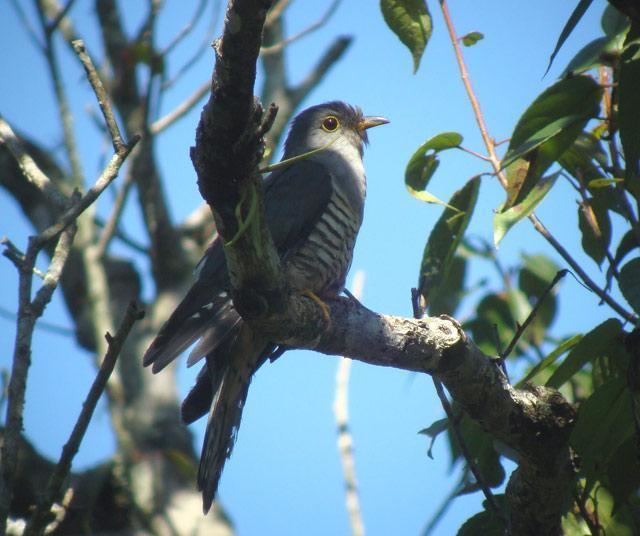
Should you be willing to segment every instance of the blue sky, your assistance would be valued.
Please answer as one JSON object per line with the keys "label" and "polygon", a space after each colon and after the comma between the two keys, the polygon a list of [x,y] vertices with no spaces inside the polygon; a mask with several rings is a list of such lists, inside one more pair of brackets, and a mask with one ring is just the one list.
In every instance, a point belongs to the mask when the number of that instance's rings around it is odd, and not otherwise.
{"label": "blue sky", "polygon": [[[404,189],[403,174],[407,159],[422,142],[439,132],[455,130],[463,134],[466,148],[484,151],[459,75],[437,2],[428,3],[434,16],[434,32],[417,75],[413,75],[410,54],[385,25],[376,2],[344,2],[323,29],[292,45],[288,52],[288,72],[292,82],[303,78],[335,36],[349,34],[356,38],[346,56],[302,104],[306,106],[337,98],[361,106],[367,114],[388,116],[391,124],[372,131],[365,159],[369,185],[366,212],[351,271],[365,271],[364,305],[381,313],[410,316],[410,288],[416,284],[422,248],[441,209],[415,200]],[[349,534],[332,408],[337,359],[308,352],[288,352],[284,357],[260,370],[254,379],[235,451],[223,474],[219,495],[241,535]],[[355,363],[352,369],[349,405],[364,525],[369,535],[417,535],[453,486],[445,440],[437,441],[432,461],[426,455],[428,440],[416,433],[443,415],[428,376]],[[450,10],[459,35],[476,30],[485,33],[485,40],[463,52],[492,137],[506,139],[526,106],[551,83],[578,49],[599,34],[599,19],[606,2],[596,0],[557,58],[549,74],[544,77],[549,55],[575,3],[547,0],[531,3],[496,0],[489,2],[451,2]],[[24,431],[46,455],[57,458],[93,376],[90,356],[76,348],[71,338],[38,330],[35,338]],[[2,49],[3,81],[0,85],[0,112],[15,128],[29,133],[48,147],[57,146],[61,137],[44,63],[25,34],[13,10],[5,6],[0,23],[0,45]],[[158,152],[175,221],[183,219],[201,203],[188,153],[199,114],[199,107],[159,139]],[[96,106],[76,62],[63,51],[66,80],[73,103],[84,170],[91,181],[103,164],[97,157],[108,151],[84,110]],[[536,213],[598,281],[604,277],[581,251],[576,231],[577,206],[568,184],[559,181]],[[610,316],[609,311],[575,281],[569,278],[562,284],[556,334],[582,331]],[[464,153],[449,151],[429,187],[433,193],[445,200],[472,175],[489,170],[484,163]],[[104,404],[99,408],[75,464],[79,469],[108,458],[114,445]],[[505,266],[516,264],[521,253],[546,253],[562,263],[525,221],[506,236],[498,253]],[[480,199],[469,232],[490,240],[493,210],[505,197],[493,178],[483,178]],[[13,201],[0,190],[0,233],[23,247],[30,230]],[[208,49],[191,72],[163,102],[163,112],[169,111],[210,75],[213,55]],[[197,2],[167,1],[158,40],[165,43],[189,18]],[[293,34],[320,18],[323,2],[296,0],[290,8],[286,26]],[[463,520],[480,509],[480,494],[458,500],[434,533],[453,534]],[[90,51],[101,51],[92,18],[93,3],[76,2],[72,14]],[[17,274],[8,260],[0,260],[0,305],[3,310],[16,310]],[[14,334],[13,322],[0,318],[0,367],[9,367]],[[72,326],[58,295],[43,319],[65,327]],[[131,202],[126,211],[126,229],[141,237],[139,215]],[[180,49],[168,72],[174,72],[199,42],[199,36]],[[495,276],[490,266],[473,265],[469,281]],[[130,1],[128,24],[135,28],[144,2]],[[185,393],[196,372],[182,366],[180,388]],[[199,449],[205,422],[191,426]],[[473,312],[472,299],[458,312],[461,319]],[[201,36],[207,21],[203,21],[194,35]],[[145,294],[150,298],[153,290],[146,280]],[[100,204],[104,209],[111,197],[108,193]]]}

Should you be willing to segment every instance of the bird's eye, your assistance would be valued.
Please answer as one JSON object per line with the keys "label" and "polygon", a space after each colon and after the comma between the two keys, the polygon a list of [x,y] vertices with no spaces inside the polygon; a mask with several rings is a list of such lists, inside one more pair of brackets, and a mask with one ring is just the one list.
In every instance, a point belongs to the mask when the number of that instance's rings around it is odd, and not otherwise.
{"label": "bird's eye", "polygon": [[326,131],[327,132],[333,132],[337,130],[339,126],[339,121],[336,116],[331,115],[327,117],[323,121],[322,125],[322,129]]}

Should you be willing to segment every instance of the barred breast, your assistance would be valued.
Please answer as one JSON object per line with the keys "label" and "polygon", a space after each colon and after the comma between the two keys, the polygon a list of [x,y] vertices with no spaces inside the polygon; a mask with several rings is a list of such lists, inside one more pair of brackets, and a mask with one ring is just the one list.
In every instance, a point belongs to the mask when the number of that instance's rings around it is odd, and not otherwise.
{"label": "barred breast", "polygon": [[285,271],[293,287],[299,290],[310,290],[317,294],[338,293],[342,290],[352,260],[354,244],[362,221],[362,208],[354,209],[348,198],[341,189],[334,184],[334,189],[326,209],[304,243],[285,263]]}

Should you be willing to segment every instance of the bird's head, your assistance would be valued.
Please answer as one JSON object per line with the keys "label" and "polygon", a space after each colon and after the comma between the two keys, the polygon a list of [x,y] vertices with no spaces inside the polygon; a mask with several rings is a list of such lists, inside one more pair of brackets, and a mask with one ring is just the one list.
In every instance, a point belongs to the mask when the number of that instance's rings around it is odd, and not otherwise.
{"label": "bird's head", "polygon": [[360,109],[339,101],[334,101],[308,108],[295,117],[285,144],[284,158],[290,158],[316,149],[338,147],[345,144],[354,148],[362,155],[363,145],[368,143],[367,129],[390,122],[386,118],[374,116],[364,116]]}

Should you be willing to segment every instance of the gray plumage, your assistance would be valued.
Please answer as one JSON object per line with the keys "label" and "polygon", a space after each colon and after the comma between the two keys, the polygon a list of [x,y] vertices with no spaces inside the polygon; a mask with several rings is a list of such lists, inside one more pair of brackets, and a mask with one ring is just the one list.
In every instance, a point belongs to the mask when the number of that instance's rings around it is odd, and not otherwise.
{"label": "gray plumage", "polygon": [[[362,159],[363,145],[368,142],[366,129],[388,122],[385,118],[363,116],[360,110],[341,102],[331,102],[306,109],[295,118],[286,141],[283,160],[320,148],[324,150],[272,173],[264,182],[266,219],[290,286],[296,291],[310,291],[321,298],[335,296],[342,291],[351,261],[356,237],[362,221],[366,187],[366,182]],[[198,474],[198,485],[203,493],[203,508],[206,513],[213,502],[224,463],[233,449],[251,376],[267,359],[278,351],[277,347],[250,329],[235,310],[228,293],[229,281],[221,241],[216,237],[200,263],[195,283],[162,328],[144,356],[143,363],[157,373],[197,340],[188,360],[189,367],[202,359],[207,358],[194,386],[183,402],[182,417],[189,424],[209,412],[209,416]]]}

